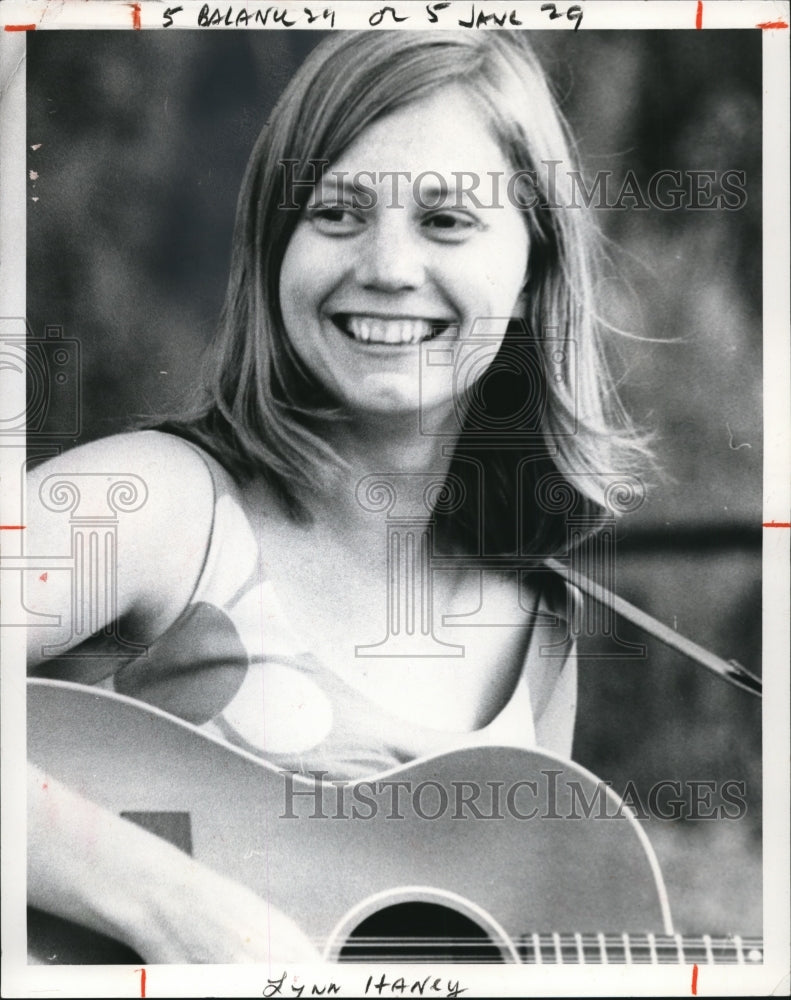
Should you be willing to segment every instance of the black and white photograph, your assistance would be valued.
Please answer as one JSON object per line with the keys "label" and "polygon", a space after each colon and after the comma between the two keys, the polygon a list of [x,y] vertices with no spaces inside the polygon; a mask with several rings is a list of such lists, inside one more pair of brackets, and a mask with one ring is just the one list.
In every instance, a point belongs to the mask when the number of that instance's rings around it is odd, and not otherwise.
{"label": "black and white photograph", "polygon": [[788,995],[789,360],[788,283],[788,4],[692,2],[664,23],[659,4],[416,2],[197,4],[2,4],[1,378],[4,996],[203,996]]}

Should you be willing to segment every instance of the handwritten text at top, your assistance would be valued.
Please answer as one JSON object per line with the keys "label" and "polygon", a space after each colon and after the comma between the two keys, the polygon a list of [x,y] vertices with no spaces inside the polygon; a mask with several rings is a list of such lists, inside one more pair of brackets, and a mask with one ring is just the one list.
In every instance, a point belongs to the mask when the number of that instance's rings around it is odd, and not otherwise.
{"label": "handwritten text at top", "polygon": [[[523,7],[510,7],[501,3],[471,3],[466,0],[432,0],[423,5],[402,0],[400,4],[387,4],[374,7],[367,19],[369,26],[374,28],[399,26],[407,22],[416,28],[426,25],[472,29],[523,27]],[[194,24],[198,27],[211,27],[302,28],[307,27],[336,28],[336,10],[331,6],[320,5],[290,6],[260,6],[250,9],[243,5],[226,4],[214,6],[207,3],[201,6]],[[549,21],[572,25],[575,31],[580,27],[583,17],[583,7],[580,3],[567,6],[555,3],[541,3],[539,10]],[[192,9],[185,11],[184,6],[167,6],[162,13],[162,27],[166,28],[185,21],[192,13]]]}

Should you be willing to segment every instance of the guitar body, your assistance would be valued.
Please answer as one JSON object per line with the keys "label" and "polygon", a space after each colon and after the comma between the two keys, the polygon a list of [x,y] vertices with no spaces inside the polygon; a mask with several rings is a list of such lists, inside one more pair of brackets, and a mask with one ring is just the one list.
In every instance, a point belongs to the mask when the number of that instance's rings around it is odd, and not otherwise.
{"label": "guitar body", "polygon": [[[421,905],[431,926],[457,916],[480,930],[500,961],[518,961],[517,940],[534,932],[567,931],[618,933],[625,929],[669,934],[671,927],[665,892],[655,857],[642,830],[614,794],[589,773],[548,753],[503,747],[465,749],[422,760],[363,782],[325,782],[283,773],[248,754],[205,735],[191,725],[127,697],[66,682],[28,681],[28,755],[43,771],[96,802],[171,839],[204,864],[248,886],[291,916],[308,935],[323,942],[329,960],[344,958],[355,928],[406,922],[394,935],[407,937]],[[66,924],[30,910],[28,947],[34,960],[70,962],[133,960],[126,949],[113,958],[101,945],[69,945]],[[582,800],[597,803],[586,819]]]}

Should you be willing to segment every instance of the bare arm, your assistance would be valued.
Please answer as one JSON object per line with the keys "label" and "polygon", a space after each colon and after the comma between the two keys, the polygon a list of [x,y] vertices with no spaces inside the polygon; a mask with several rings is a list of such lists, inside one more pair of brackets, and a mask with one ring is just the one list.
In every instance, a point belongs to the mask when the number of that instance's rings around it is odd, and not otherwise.
{"label": "bare arm", "polygon": [[284,961],[317,961],[318,953],[290,919],[249,890],[209,870],[169,843],[77,795],[30,765],[29,774],[28,896],[30,904],[125,942],[150,963],[228,963],[261,962],[274,958]]}
{"label": "bare arm", "polygon": [[[25,603],[34,614],[51,616],[48,621],[33,616],[28,631],[28,665],[42,661],[47,647],[60,644],[64,650],[76,645],[107,624],[112,610],[124,623],[125,638],[150,643],[172,623],[188,601],[200,573],[211,527],[213,495],[210,473],[196,452],[184,443],[165,435],[148,432],[115,436],[72,450],[36,468],[27,476],[25,551],[31,557],[63,562],[64,568],[26,574]],[[131,482],[136,498],[131,510],[115,509],[108,503],[107,494],[114,483]],[[67,557],[72,553],[72,529],[80,529],[86,558],[80,566],[72,566]],[[103,518],[112,525],[114,548],[106,552]],[[110,577],[115,588],[114,603],[107,599]],[[54,626],[52,616],[61,621]]]}
{"label": "bare arm", "polygon": [[[292,922],[249,890],[209,870],[172,845],[92,802],[30,765],[28,789],[28,897],[31,905],[124,941],[149,962],[243,962],[269,959],[316,960],[319,956]],[[33,471],[27,485],[27,553],[47,557],[68,555],[72,544],[69,512],[53,511],[44,501],[49,476],[74,482],[81,491],[102,490],[113,475],[133,476],[144,484],[145,502],[138,510],[117,517],[116,614],[124,620],[125,638],[148,643],[172,623],[188,601],[200,573],[211,528],[213,501],[211,479],[200,457],[183,443],[156,434],[122,435],[69,452]],[[67,648],[84,639],[73,626],[72,615],[91,621],[93,630],[108,624],[107,604],[90,607],[91,588],[83,589],[73,609],[72,573],[56,571],[42,581],[33,573],[26,597],[30,610],[60,618],[61,625],[35,625],[28,630],[30,666],[41,663],[45,646],[61,643]]]}

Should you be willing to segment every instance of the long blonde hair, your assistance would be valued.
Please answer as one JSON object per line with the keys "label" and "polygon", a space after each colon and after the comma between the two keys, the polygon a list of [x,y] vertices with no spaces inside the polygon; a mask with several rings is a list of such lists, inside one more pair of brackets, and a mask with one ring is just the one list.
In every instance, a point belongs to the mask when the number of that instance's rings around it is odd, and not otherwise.
{"label": "long blonde hair", "polygon": [[[516,533],[522,552],[551,554],[565,547],[567,511],[583,514],[591,524],[602,511],[613,474],[630,469],[649,452],[620,407],[602,350],[603,326],[595,302],[597,238],[587,209],[575,205],[569,181],[575,168],[569,132],[542,69],[523,32],[362,32],[332,34],[316,47],[290,81],[252,151],[239,198],[229,281],[220,328],[208,358],[201,400],[194,410],[159,425],[198,441],[241,480],[263,475],[294,519],[306,516],[305,496],[336,474],[339,462],[322,433],[322,422],[344,418],[299,365],[285,330],[279,300],[279,277],[284,254],[318,171],[331,164],[374,121],[451,83],[463,87],[484,116],[524,189],[523,209],[531,241],[530,264],[522,297],[525,311],[505,336],[502,367],[473,386],[475,410],[461,426],[450,473],[465,485],[466,503],[446,514],[436,505],[437,540],[445,549],[494,552],[513,551]],[[541,501],[540,487],[559,475],[575,499],[561,510]],[[533,400],[531,426],[511,427],[496,414],[524,411],[527,397]]]}

